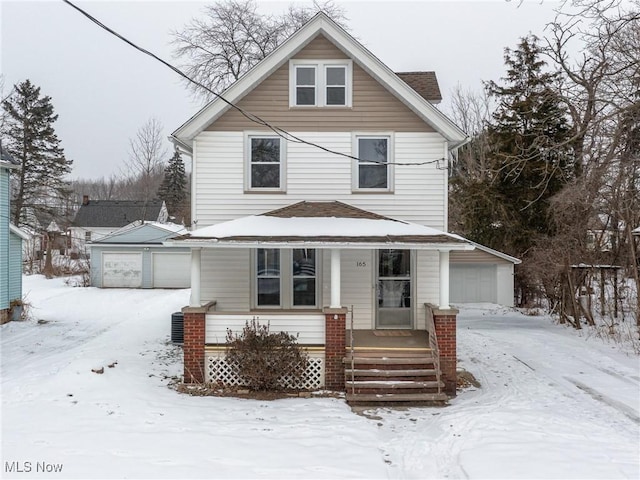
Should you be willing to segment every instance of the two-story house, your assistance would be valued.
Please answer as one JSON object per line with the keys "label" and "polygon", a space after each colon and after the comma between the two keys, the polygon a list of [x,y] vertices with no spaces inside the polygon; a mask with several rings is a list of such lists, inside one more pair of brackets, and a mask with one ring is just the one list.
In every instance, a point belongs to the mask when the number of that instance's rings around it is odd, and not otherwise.
{"label": "two-story house", "polygon": [[457,311],[449,305],[449,252],[474,250],[474,245],[447,231],[447,168],[452,152],[468,141],[466,134],[407,82],[424,74],[398,75],[321,12],[261,62],[173,133],[174,143],[192,155],[192,216],[198,228],[168,243],[191,247],[191,301],[185,312],[184,366],[185,381],[237,382],[224,360],[224,345],[227,328],[237,332],[254,316],[274,330],[293,332],[310,353],[311,361],[304,387],[345,390],[350,401],[407,401],[440,400],[455,393],[456,371],[455,325]]}

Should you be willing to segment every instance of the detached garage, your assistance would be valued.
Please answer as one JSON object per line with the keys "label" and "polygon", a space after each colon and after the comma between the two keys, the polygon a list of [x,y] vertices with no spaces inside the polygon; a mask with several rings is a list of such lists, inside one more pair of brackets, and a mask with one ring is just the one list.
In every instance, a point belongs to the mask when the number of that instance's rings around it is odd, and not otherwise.
{"label": "detached garage", "polygon": [[450,302],[455,303],[495,303],[507,306],[514,306],[514,265],[522,262],[518,259],[473,242],[469,242],[477,248],[472,251],[455,251],[450,253]]}
{"label": "detached garage", "polygon": [[91,263],[91,285],[102,288],[188,288],[190,284],[190,250],[186,248],[168,247],[161,243],[167,239],[187,232],[183,226],[153,222],[135,222],[99,240],[89,244]]}

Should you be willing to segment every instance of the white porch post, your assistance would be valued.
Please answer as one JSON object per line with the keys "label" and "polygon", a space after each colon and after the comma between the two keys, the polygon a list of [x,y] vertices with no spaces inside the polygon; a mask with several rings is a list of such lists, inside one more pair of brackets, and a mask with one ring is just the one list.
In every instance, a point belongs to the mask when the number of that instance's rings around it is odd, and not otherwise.
{"label": "white porch post", "polygon": [[201,287],[201,248],[191,248],[191,284],[190,307],[200,307],[201,305],[200,293]]}
{"label": "white porch post", "polygon": [[440,293],[439,308],[444,310],[450,308],[449,301],[449,262],[450,252],[447,250],[440,250],[439,253],[439,263],[440,283],[439,287]]}
{"label": "white porch post", "polygon": [[331,287],[330,308],[341,308],[341,300],[340,295],[341,287],[340,254],[340,250],[334,247],[331,251]]}

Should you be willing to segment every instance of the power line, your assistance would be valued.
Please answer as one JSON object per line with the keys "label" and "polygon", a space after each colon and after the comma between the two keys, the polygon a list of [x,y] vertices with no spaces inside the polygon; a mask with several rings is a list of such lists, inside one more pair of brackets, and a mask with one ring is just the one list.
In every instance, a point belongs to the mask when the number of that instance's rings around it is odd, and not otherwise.
{"label": "power line", "polygon": [[420,166],[424,165],[437,164],[437,168],[441,168],[439,165],[441,161],[445,161],[445,158],[420,162],[388,162],[377,160],[360,159],[359,157],[333,150],[327,147],[303,139],[279,127],[273,125],[260,117],[245,110],[222,96],[203,84],[193,79],[176,67],[148,50],[139,46],[124,36],[112,29],[90,14],[81,8],[77,6],[69,0],[61,0],[66,4],[73,8],[94,23],[100,27],[135,49],[161,63],[188,81],[212,94],[225,103],[236,110],[250,121],[268,128],[278,136],[288,141],[295,143],[299,143],[311,146],[331,154],[362,162],[375,163],[386,165],[411,166]]}

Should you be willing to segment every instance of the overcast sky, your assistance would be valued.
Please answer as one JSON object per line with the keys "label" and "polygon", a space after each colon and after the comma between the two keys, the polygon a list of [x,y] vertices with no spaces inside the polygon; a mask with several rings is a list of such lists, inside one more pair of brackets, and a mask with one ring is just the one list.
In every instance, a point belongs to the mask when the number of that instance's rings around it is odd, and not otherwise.
{"label": "overcast sky", "polygon": [[[49,95],[59,118],[54,126],[67,156],[74,161],[71,178],[97,178],[120,172],[129,152],[129,140],[149,118],[155,117],[163,124],[167,136],[201,107],[194,103],[175,73],[104,31],[61,1],[11,1],[1,0],[1,63],[5,96],[15,83],[28,79],[41,88],[42,94]],[[445,102],[456,85],[480,91],[482,80],[498,80],[504,73],[504,47],[515,47],[519,38],[531,32],[543,36],[545,25],[553,19],[558,2],[540,1],[495,1],[418,1],[414,2],[368,1],[337,2],[345,8],[352,34],[394,71],[436,70]],[[173,63],[170,31],[183,27],[190,19],[199,15],[207,2],[139,1],[78,2],[78,5],[124,36]],[[285,10],[289,2],[259,2],[259,9],[270,12]]]}

